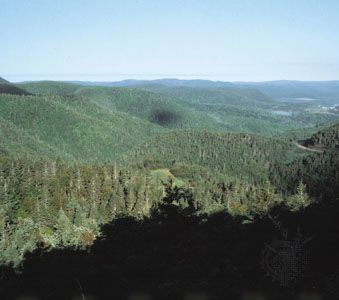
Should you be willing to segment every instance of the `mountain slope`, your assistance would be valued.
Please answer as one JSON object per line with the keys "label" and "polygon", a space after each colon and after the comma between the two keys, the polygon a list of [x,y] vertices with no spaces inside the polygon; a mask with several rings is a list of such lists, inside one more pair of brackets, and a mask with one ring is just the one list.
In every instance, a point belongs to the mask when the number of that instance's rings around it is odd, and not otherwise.
{"label": "mountain slope", "polygon": [[5,94],[22,95],[29,95],[30,93],[23,89],[18,87],[6,80],[0,77],[0,94]]}
{"label": "mountain slope", "polygon": [[318,147],[328,149],[335,149],[339,150],[339,123],[321,130],[313,135],[307,140],[303,143],[307,146]]}
{"label": "mountain slope", "polygon": [[263,137],[245,134],[217,133],[213,133],[205,131],[189,130],[180,130],[155,136],[139,147],[132,151],[128,154],[129,160],[146,166],[153,165],[159,168],[170,168],[178,164],[193,165],[197,165],[208,168],[212,173],[216,170],[227,176],[232,176],[246,180],[252,183],[258,183],[267,180],[269,175],[269,167],[275,160],[288,161],[294,158],[298,151],[292,144],[277,140]]}
{"label": "mountain slope", "polygon": [[[184,128],[191,128],[225,132],[245,132],[272,136],[281,135],[292,130],[303,130],[310,127],[328,125],[337,122],[338,118],[335,114],[331,114],[315,105],[311,106],[306,103],[284,103],[272,100],[272,98],[250,86],[240,88],[223,82],[212,82],[216,87],[201,88],[196,86],[208,86],[211,82],[198,80],[190,81],[185,81],[170,79],[161,79],[153,81],[124,81],[124,84],[137,86],[137,88],[126,87],[122,88],[102,86],[83,86],[82,84],[90,85],[99,84],[94,82],[86,83],[81,82],[77,84],[73,83],[46,81],[25,83],[18,85],[35,94],[52,95],[75,95],[83,97],[95,104],[109,110],[114,113],[118,111],[123,112],[169,129]],[[167,85],[162,84],[164,81]]]}
{"label": "mountain slope", "polygon": [[162,126],[168,128],[195,128],[215,130],[228,130],[227,126],[219,123],[213,118],[203,113],[197,111],[189,107],[182,105],[180,99],[172,98],[155,92],[142,89],[122,88],[92,87],[88,87],[77,90],[76,94],[89,99],[96,104],[112,111],[119,111],[124,112],[145,120]]}
{"label": "mountain slope", "polygon": [[[62,153],[61,157],[67,160],[72,158],[89,162],[113,160],[126,151],[137,145],[153,134],[162,131],[162,127],[121,112],[112,112],[80,98],[72,97],[48,96],[29,96],[23,97],[4,95],[0,97],[0,116],[3,120],[3,126],[8,134],[1,136],[1,143],[11,155],[17,156],[21,153],[20,149],[26,144],[32,144],[34,139],[41,149],[29,147],[34,153],[37,158],[42,152],[46,158],[56,158]],[[24,145],[19,141],[17,135],[18,130],[24,138]]]}
{"label": "mountain slope", "polygon": [[334,101],[334,102],[338,103],[339,91],[339,81],[318,81],[313,82],[294,81],[283,80],[281,81],[260,82],[256,83],[238,82],[237,81],[236,85],[243,88],[254,88],[259,90],[276,99],[285,100],[291,99],[310,100],[314,100],[318,99]]}
{"label": "mountain slope", "polygon": [[5,84],[5,83],[9,84],[9,82],[3,78],[1,76],[0,79],[0,85],[1,83]]}
{"label": "mountain slope", "polygon": [[33,94],[54,95],[70,95],[74,93],[77,89],[81,87],[80,85],[73,84],[64,82],[50,81],[36,81],[38,82],[33,82],[21,83],[17,85],[21,87]]}
{"label": "mountain slope", "polygon": [[264,94],[256,90],[252,89],[228,88],[219,88],[215,89],[203,88],[179,87],[154,87],[149,89],[165,95],[174,97],[183,101],[187,103],[213,103],[239,105],[244,105],[249,104],[253,105],[253,103],[259,104],[264,103],[262,104],[273,102],[271,98]]}
{"label": "mountain slope", "polygon": [[0,94],[4,94],[21,95],[29,95],[30,93],[26,91],[11,84],[7,84],[7,83],[4,84],[0,83]]}
{"label": "mountain slope", "polygon": [[16,125],[12,122],[0,117],[0,130],[1,134],[0,145],[0,154],[8,156],[24,158],[33,158],[31,157],[50,159],[62,158],[66,160],[76,160],[75,156],[70,155],[57,148],[52,146],[46,142],[42,141],[36,134],[32,134],[28,132],[23,128]]}

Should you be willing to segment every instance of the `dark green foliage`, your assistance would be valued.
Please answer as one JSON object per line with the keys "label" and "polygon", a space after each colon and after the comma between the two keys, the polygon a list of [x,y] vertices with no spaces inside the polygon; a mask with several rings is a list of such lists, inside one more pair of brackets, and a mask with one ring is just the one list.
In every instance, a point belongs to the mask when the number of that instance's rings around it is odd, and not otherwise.
{"label": "dark green foliage", "polygon": [[[161,125],[171,129],[180,128],[193,128],[225,132],[245,132],[273,136],[281,136],[293,130],[306,130],[315,126],[333,124],[339,120],[337,115],[319,111],[318,107],[310,103],[298,104],[276,102],[264,94],[252,89],[244,89],[232,87],[225,88],[204,88],[170,87],[159,86],[155,87],[123,88],[97,87],[86,87],[76,84],[57,82],[34,82],[19,85],[29,91],[36,94],[69,96],[74,95],[95,105],[109,110],[113,113],[122,112],[127,113],[129,118],[133,120],[135,116],[149,122],[165,119],[156,117],[163,114],[168,121]],[[66,97],[63,101],[68,104],[70,98]],[[75,109],[77,109],[77,102],[75,102]],[[53,96],[45,96],[46,99]],[[166,118],[169,114],[171,118]]]}
{"label": "dark green foliage", "polygon": [[339,124],[337,124],[319,131],[311,136],[312,137],[307,140],[303,143],[307,146],[315,146],[329,150],[333,149],[334,150],[339,150]]}
{"label": "dark green foliage", "polygon": [[82,98],[72,96],[68,97],[52,96],[30,96],[25,97],[2,95],[0,99],[0,128],[3,133],[1,137],[0,144],[4,147],[14,156],[27,156],[35,158],[43,157],[55,159],[59,157],[66,160],[95,161],[111,161],[127,150],[144,141],[148,136],[161,131],[161,127],[140,119],[132,118],[121,112],[112,112]]}
{"label": "dark green foliage", "polygon": [[252,89],[224,88],[213,89],[203,88],[175,87],[156,87],[147,89],[169,96],[179,99],[184,102],[197,103],[204,104],[202,103],[224,104],[243,105],[252,103],[261,104],[274,103],[274,101],[268,96],[256,90]]}
{"label": "dark green foliage", "polygon": [[36,82],[22,83],[17,85],[22,88],[23,88],[33,94],[52,95],[70,95],[77,91],[81,86],[74,84],[61,82],[51,81],[38,81],[40,82]]}
{"label": "dark green foliage", "polygon": [[312,153],[304,157],[299,158],[288,164],[279,162],[274,166],[272,166],[271,173],[271,180],[277,187],[286,194],[297,192],[298,184],[301,180],[306,184],[307,191],[311,196],[319,198],[320,200],[331,199],[334,201],[338,199],[339,191],[339,156],[337,151],[326,151],[323,153]]}
{"label": "dark green foliage", "polygon": [[162,126],[166,126],[173,125],[179,121],[180,117],[179,115],[170,111],[164,110],[154,110],[151,115],[151,121]]}
{"label": "dark green foliage", "polygon": [[1,262],[5,264],[12,263],[16,265],[20,263],[26,251],[31,251],[40,245],[48,249],[65,246],[83,248],[90,246],[99,234],[100,226],[122,215],[137,218],[144,218],[157,211],[161,213],[171,214],[178,210],[188,216],[224,211],[236,216],[240,215],[251,220],[254,216],[267,213],[271,208],[284,202],[284,200],[267,181],[262,185],[251,185],[215,172],[204,171],[200,169],[199,174],[183,175],[184,184],[181,188],[177,185],[178,181],[158,181],[154,175],[146,169],[126,168],[120,169],[115,165],[96,166],[80,165],[69,166],[61,162],[45,161],[32,162],[2,158],[0,166],[0,193],[1,209],[0,213],[7,217],[3,220],[2,229],[3,233],[0,245],[1,251],[5,251],[5,255],[1,256]]}
{"label": "dark green foliage", "polygon": [[[186,194],[184,190],[172,190],[168,194],[168,204],[164,204],[162,210],[155,210],[151,216],[141,220],[126,216],[117,218],[102,227],[102,234],[94,243],[90,252],[73,249],[55,249],[49,252],[39,250],[32,254],[27,254],[23,267],[22,274],[16,275],[4,267],[0,273],[6,275],[0,278],[2,296],[6,299],[17,299],[28,294],[39,299],[71,299],[81,294],[82,289],[77,289],[77,281],[82,285],[84,298],[111,299],[114,292],[114,299],[127,299],[133,297],[144,299],[198,299],[203,297],[213,299],[245,299],[249,295],[261,299],[298,299],[301,293],[308,290],[325,294],[328,283],[328,275],[334,287],[336,277],[332,280],[338,256],[339,244],[333,242],[338,226],[338,202],[327,206],[315,205],[300,212],[289,212],[282,208],[271,211],[271,217],[264,217],[244,226],[239,218],[235,218],[224,212],[199,216],[187,214],[177,206],[172,204],[171,199],[177,199],[177,195]],[[300,254],[310,253],[306,271],[303,278],[296,278],[288,288],[279,287],[279,283],[266,276],[267,268],[273,266],[285,270],[280,256],[299,254],[293,250],[293,245],[302,246],[306,248],[297,247]],[[265,261],[263,266],[259,263],[266,245],[274,251],[271,256],[274,260],[272,265]],[[303,266],[303,260],[296,259],[290,264],[291,268]],[[285,237],[274,225],[278,223],[286,233]],[[274,247],[287,244],[292,247]],[[292,259],[302,257],[294,255]],[[255,295],[260,291],[260,298]],[[189,292],[191,297],[186,297]]]}
{"label": "dark green foliage", "polygon": [[[329,149],[337,147],[338,125],[318,131],[338,121],[338,116],[326,112],[312,111],[315,107],[296,104],[278,103],[259,91],[226,86],[193,88],[198,82],[185,83],[186,87],[172,87],[177,81],[168,81],[165,85],[141,86],[135,88],[87,87],[76,84],[53,82],[26,83],[19,86],[36,95],[0,95],[0,253],[0,264],[19,265],[27,252],[39,249],[71,248],[88,249],[100,235],[102,225],[111,222],[148,222],[149,218],[171,231],[195,225],[217,212],[241,222],[253,222],[259,217],[263,217],[278,207],[284,207],[294,212],[302,211],[314,201],[336,201],[338,193],[338,153]],[[296,148],[295,141],[312,136],[310,140],[329,148],[322,153],[314,153]],[[128,267],[133,269],[133,258],[129,258]]]}
{"label": "dark green foliage", "polygon": [[7,83],[1,83],[0,81],[0,94],[4,94],[21,95],[30,95],[30,93],[23,89],[17,87],[11,84]]}
{"label": "dark green foliage", "polygon": [[261,183],[268,179],[268,172],[270,165],[277,161],[287,161],[292,159],[297,153],[294,145],[277,140],[263,137],[244,134],[232,134],[214,133],[203,131],[176,131],[156,136],[129,154],[128,161],[132,156],[135,162],[145,161],[145,164],[152,160],[161,162],[163,167],[171,168],[174,160],[175,164],[198,165],[206,167],[213,171],[217,170],[221,173],[240,178],[253,183]]}
{"label": "dark green foliage", "polygon": [[[213,127],[214,130],[253,133],[271,136],[288,132],[295,129],[302,130],[306,128],[338,122],[338,116],[319,111],[318,106],[310,102],[302,103],[285,103],[273,101],[270,97],[256,90],[235,88],[211,89],[179,87],[154,87],[146,89],[159,93],[176,101],[181,105],[200,113],[213,119],[218,125],[217,129]],[[205,126],[204,129],[210,129]]]}
{"label": "dark green foliage", "polygon": [[8,84],[9,82],[3,78],[1,76],[0,79],[0,83],[3,84]]}
{"label": "dark green foliage", "polygon": [[[160,125],[170,128],[195,128],[217,130],[227,130],[226,126],[218,123],[214,118],[203,113],[197,111],[191,107],[186,106],[178,99],[143,89],[137,89],[97,87],[79,89],[76,94],[81,95],[100,106],[108,109],[114,112],[117,111],[121,111],[150,122],[160,121],[164,118],[158,118],[157,115],[162,112],[165,112],[165,118],[167,114],[173,117],[169,118],[170,122],[166,122]],[[173,122],[174,118],[175,115],[175,122]]]}

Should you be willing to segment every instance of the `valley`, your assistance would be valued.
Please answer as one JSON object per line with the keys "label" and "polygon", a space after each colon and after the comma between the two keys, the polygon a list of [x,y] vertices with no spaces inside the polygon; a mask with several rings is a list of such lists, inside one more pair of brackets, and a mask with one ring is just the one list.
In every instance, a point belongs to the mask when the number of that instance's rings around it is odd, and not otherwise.
{"label": "valley", "polygon": [[339,1],[251,0],[173,0],[169,1],[141,0],[56,1],[48,0],[0,0],[0,300],[339,300]]}
{"label": "valley", "polygon": [[[178,242],[176,251],[188,251],[194,259],[199,259],[184,241],[192,234],[196,248],[200,237],[206,238],[212,227],[216,242],[211,239],[201,249],[208,254],[218,242],[244,273],[246,266],[236,263],[237,247],[245,247],[234,240],[235,252],[225,246],[213,223],[217,223],[225,234],[232,236],[230,228],[240,232],[250,240],[250,232],[260,240],[271,236],[272,228],[271,215],[294,224],[296,216],[305,216],[305,230],[310,227],[306,216],[326,213],[337,208],[339,191],[338,170],[339,115],[328,110],[321,110],[311,101],[282,101],[269,84],[259,85],[200,81],[161,80],[154,82],[125,81],[120,83],[62,82],[49,81],[16,83],[1,80],[0,93],[0,206],[0,269],[11,274],[12,270],[24,270],[24,274],[39,274],[36,268],[44,269],[36,255],[45,256],[47,268],[61,271],[67,267],[62,259],[70,253],[75,268],[81,273],[98,272],[78,264],[82,256],[97,265],[103,256],[106,262],[99,273],[115,276],[131,267],[129,260],[136,260],[134,273],[143,272],[146,261],[156,269],[166,248]],[[158,244],[154,254],[160,259],[150,262],[144,243],[138,244],[141,255],[135,254],[123,258],[127,265],[122,265],[103,250],[129,252],[124,248],[125,238],[138,239],[130,231],[125,237],[116,232],[134,230],[136,225],[144,239],[164,239],[163,232],[180,230],[184,235],[173,235],[169,241]],[[214,264],[209,257],[209,265],[200,266],[199,272],[209,272]],[[163,267],[169,277],[176,272],[167,262]],[[57,266],[52,266],[57,252],[63,253]],[[262,225],[265,233],[261,235],[254,229]],[[221,282],[216,281],[216,290],[222,293]],[[23,278],[25,289],[33,283]],[[234,268],[226,264],[224,271],[228,272]],[[208,279],[207,287],[213,286],[213,279]],[[248,247],[261,246],[253,241]],[[114,248],[114,240],[123,244]],[[184,267],[194,268],[186,261]],[[94,292],[96,287],[86,283]],[[180,272],[193,272],[179,268]]]}

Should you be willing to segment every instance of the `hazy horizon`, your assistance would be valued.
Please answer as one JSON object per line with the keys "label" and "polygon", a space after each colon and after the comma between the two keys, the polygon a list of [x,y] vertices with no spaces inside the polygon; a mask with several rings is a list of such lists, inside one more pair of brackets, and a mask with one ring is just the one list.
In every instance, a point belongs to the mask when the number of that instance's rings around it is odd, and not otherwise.
{"label": "hazy horizon", "polygon": [[0,62],[0,75],[12,81],[43,80],[69,80],[118,81],[122,79],[149,79],[169,77],[177,77],[183,79],[194,78],[224,81],[254,81],[287,80],[319,81],[339,79],[339,20],[336,15],[339,10],[339,2],[331,0],[323,1],[294,1],[290,0],[269,2],[261,0],[223,1],[213,0],[208,2],[199,0],[147,1],[129,0],[67,1],[33,0],[24,2],[16,0],[1,0],[0,33],[2,40]]}
{"label": "hazy horizon", "polygon": [[277,79],[257,80],[230,80],[221,78],[216,76],[212,77],[201,76],[177,75],[140,75],[78,75],[74,76],[64,75],[45,75],[23,76],[11,75],[7,76],[0,74],[0,77],[8,81],[15,83],[27,82],[42,81],[49,81],[72,82],[118,82],[130,80],[142,81],[165,80],[203,80],[217,82],[224,82],[237,83],[242,82],[257,83],[264,82],[287,81],[310,82],[330,82],[339,81],[339,79],[313,80],[292,79],[288,78]]}

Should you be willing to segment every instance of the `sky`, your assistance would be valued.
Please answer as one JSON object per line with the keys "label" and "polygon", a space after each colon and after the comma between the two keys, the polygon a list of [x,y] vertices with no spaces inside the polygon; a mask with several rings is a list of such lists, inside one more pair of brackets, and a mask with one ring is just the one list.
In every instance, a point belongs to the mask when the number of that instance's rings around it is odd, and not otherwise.
{"label": "sky", "polygon": [[130,78],[143,79],[166,78],[180,78],[184,79],[197,78],[228,81],[257,81],[286,79],[295,80],[339,80],[339,0],[132,0],[0,0],[0,76],[12,81],[35,80],[49,79],[54,80],[78,80],[113,81]]}

